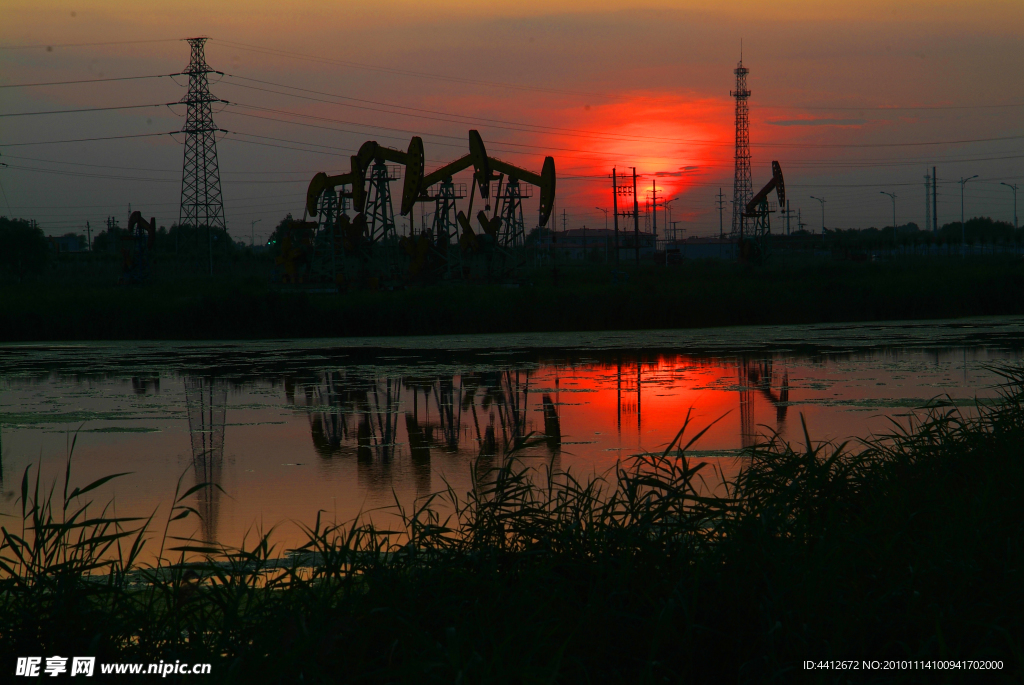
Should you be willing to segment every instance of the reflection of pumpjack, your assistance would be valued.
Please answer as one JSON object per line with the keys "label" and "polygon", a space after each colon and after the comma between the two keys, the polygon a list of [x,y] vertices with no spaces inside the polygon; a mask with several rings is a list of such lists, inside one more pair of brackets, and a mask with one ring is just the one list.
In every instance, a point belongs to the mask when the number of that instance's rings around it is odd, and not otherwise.
{"label": "reflection of pumpjack", "polygon": [[784,371],[780,391],[777,395],[772,389],[773,373],[773,362],[768,359],[757,362],[745,360],[739,365],[740,403],[741,436],[742,446],[749,449],[756,441],[754,409],[754,390],[758,391],[771,403],[776,407],[776,432],[782,433],[785,423],[788,408],[789,394],[788,371]]}
{"label": "reflection of pumpjack", "polygon": [[530,372],[525,372],[525,380],[521,378],[519,369],[514,371],[504,371],[499,374],[497,401],[498,415],[506,447],[517,448],[523,445],[526,431],[526,413],[528,405],[529,382]]}
{"label": "reflection of pumpjack", "polygon": [[549,394],[542,395],[542,403],[544,418],[544,424],[545,440],[552,454],[557,454],[561,448],[561,435],[559,415],[556,407]]}
{"label": "reflection of pumpjack", "polygon": [[772,161],[773,177],[744,207],[743,217],[754,219],[750,234],[744,235],[742,221],[740,236],[740,259],[745,262],[756,264],[764,263],[770,256],[770,226],[769,215],[774,211],[769,207],[768,197],[773,190],[777,191],[779,207],[785,206],[785,189],[783,175],[778,161]]}
{"label": "reflection of pumpjack", "polygon": [[355,393],[346,387],[340,374],[336,372],[326,373],[321,383],[314,389],[307,401],[311,404],[309,417],[312,439],[315,451],[322,457],[328,459],[343,452],[342,441],[352,436],[351,435],[344,406],[355,401]]}
{"label": "reflection of pumpjack", "polygon": [[[502,448],[521,446],[525,437],[526,421],[526,411],[528,406],[529,372],[525,372],[524,380],[518,371],[505,371],[500,373],[466,374],[462,375],[462,407],[471,411],[480,455],[488,457],[496,455],[499,449],[495,418],[496,413],[502,437]],[[475,397],[482,388],[483,392],[479,407],[490,414],[490,421],[482,430]]]}

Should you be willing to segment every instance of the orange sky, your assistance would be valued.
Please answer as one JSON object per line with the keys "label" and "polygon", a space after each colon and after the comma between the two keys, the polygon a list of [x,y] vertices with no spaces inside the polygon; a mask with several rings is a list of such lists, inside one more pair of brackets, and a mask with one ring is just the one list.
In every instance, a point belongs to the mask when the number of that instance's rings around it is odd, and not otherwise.
{"label": "orange sky", "polygon": [[[999,182],[1020,182],[1024,155],[1022,58],[1024,9],[1020,2],[775,2],[723,2],[710,11],[698,2],[597,3],[525,2],[499,6],[470,2],[352,4],[244,2],[31,2],[7,0],[0,32],[0,85],[176,73],[188,64],[187,45],[173,39],[209,34],[208,62],[231,75],[211,85],[213,93],[231,103],[216,114],[216,124],[232,132],[218,144],[229,229],[247,239],[252,221],[264,236],[286,212],[301,213],[303,190],[315,171],[344,169],[348,155],[369,138],[403,149],[413,133],[424,137],[429,169],[464,153],[467,128],[478,128],[493,155],[538,171],[546,154],[554,155],[559,174],[556,210],[570,226],[604,226],[604,215],[596,207],[610,208],[610,168],[638,167],[642,200],[654,178],[688,236],[718,233],[714,195],[722,188],[731,200],[733,161],[733,71],[742,38],[749,76],[754,189],[768,180],[772,158],[781,161],[793,205],[813,229],[820,225],[818,205],[809,195],[825,196],[830,228],[891,223],[891,206],[880,190],[898,193],[898,222],[924,220],[923,174],[934,164],[940,168],[940,223],[959,219],[958,177],[980,174],[966,201],[966,212],[1012,221],[1012,194]],[[48,141],[167,132],[181,128],[183,107],[160,108],[0,118],[2,213],[37,219],[52,235],[100,222],[110,213],[126,219],[129,202],[168,225],[178,218],[182,141],[168,136],[44,145]],[[170,78],[96,84],[0,89],[0,114],[177,101],[185,91]]]}

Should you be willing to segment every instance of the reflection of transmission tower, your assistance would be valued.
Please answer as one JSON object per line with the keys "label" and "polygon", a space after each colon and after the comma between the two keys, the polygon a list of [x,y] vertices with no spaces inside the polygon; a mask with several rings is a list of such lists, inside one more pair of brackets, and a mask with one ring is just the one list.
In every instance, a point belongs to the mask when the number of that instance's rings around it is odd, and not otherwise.
{"label": "reflection of transmission tower", "polygon": [[212,104],[221,101],[210,94],[207,74],[212,72],[205,60],[204,49],[205,38],[187,39],[191,47],[191,60],[186,72],[189,76],[188,92],[181,102],[187,104],[186,122],[181,132],[186,133],[179,219],[179,226],[187,225],[196,231],[198,241],[198,228],[206,225],[210,255],[210,269],[212,275],[212,229],[226,229],[221,191],[215,134],[218,130],[212,119]]}
{"label": "reflection of transmission tower", "polygon": [[754,445],[756,436],[754,412],[754,396],[752,384],[756,382],[757,375],[750,362],[744,359],[738,368],[739,376],[740,422],[741,444],[744,449],[748,449]]}
{"label": "reflection of transmission tower", "polygon": [[731,231],[733,235],[739,235],[742,226],[744,208],[753,195],[750,160],[749,135],[749,117],[747,100],[751,94],[746,85],[748,70],[742,65],[742,52],[738,66],[734,71],[736,78],[736,89],[729,94],[736,99],[735,114],[735,163],[733,209]]}
{"label": "reflection of transmission tower", "polygon": [[186,377],[185,388],[194,472],[196,484],[203,483],[212,484],[197,492],[203,539],[208,542],[217,542],[217,527],[219,511],[219,489],[223,459],[227,396],[227,388],[225,384],[198,377]]}

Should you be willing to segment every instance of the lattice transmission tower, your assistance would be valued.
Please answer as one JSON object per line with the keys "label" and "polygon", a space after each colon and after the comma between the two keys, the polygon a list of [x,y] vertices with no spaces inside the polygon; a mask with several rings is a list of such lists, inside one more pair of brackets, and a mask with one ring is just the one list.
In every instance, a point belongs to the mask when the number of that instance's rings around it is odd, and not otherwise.
{"label": "lattice transmission tower", "polygon": [[206,226],[210,256],[210,270],[212,276],[212,230],[217,229],[226,230],[215,135],[219,130],[214,123],[212,113],[212,104],[222,101],[211,94],[209,88],[208,73],[216,73],[206,63],[204,52],[205,37],[187,39],[191,47],[191,57],[189,67],[183,72],[189,75],[188,93],[180,102],[187,104],[186,122],[181,132],[186,133],[179,219],[179,227],[189,226],[196,231],[198,248],[199,227]]}
{"label": "lattice transmission tower", "polygon": [[736,89],[729,94],[736,99],[735,112],[735,165],[731,231],[733,235],[738,235],[742,227],[744,208],[753,195],[750,159],[749,134],[749,116],[747,100],[751,94],[747,87],[747,75],[749,70],[743,66],[741,49],[740,61],[734,72],[736,76]]}

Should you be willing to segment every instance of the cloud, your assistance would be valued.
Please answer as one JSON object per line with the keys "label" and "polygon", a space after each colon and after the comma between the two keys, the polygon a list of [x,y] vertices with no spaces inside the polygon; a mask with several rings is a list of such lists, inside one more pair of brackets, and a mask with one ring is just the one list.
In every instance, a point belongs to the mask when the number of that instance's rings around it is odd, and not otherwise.
{"label": "cloud", "polygon": [[859,126],[867,123],[867,120],[861,119],[842,119],[821,118],[817,119],[774,120],[768,120],[767,123],[778,126]]}

